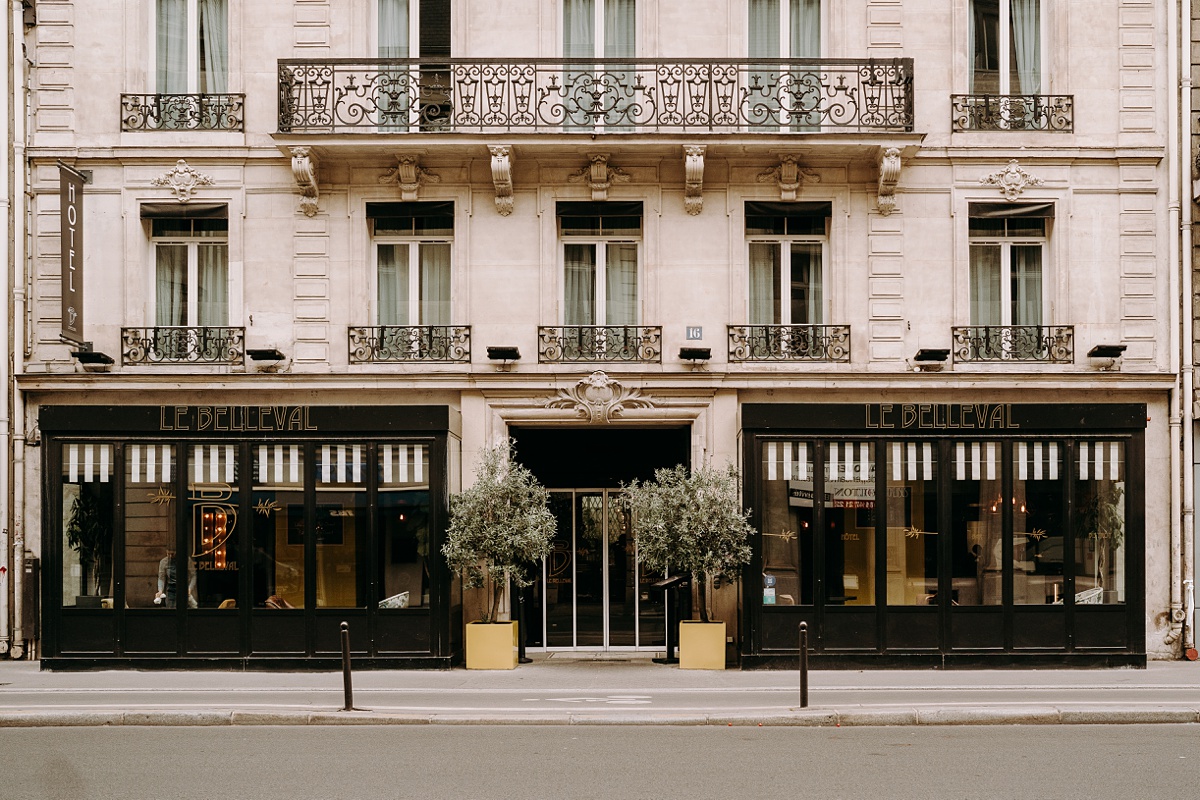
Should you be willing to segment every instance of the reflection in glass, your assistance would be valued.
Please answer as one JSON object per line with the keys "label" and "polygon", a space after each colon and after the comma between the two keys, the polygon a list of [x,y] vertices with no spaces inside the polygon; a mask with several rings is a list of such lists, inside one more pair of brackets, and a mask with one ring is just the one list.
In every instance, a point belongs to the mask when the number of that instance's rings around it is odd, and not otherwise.
{"label": "reflection in glass", "polygon": [[556,519],[556,531],[545,567],[546,643],[547,647],[570,647],[574,645],[574,576],[575,572],[573,534],[574,530],[572,492],[551,492],[550,507]]}
{"label": "reflection in glass", "polygon": [[865,442],[829,442],[826,451],[825,478],[825,601],[827,605],[874,605],[875,550],[874,543],[875,516],[874,465],[874,444]]}
{"label": "reflection in glass", "polygon": [[62,539],[62,607],[93,608],[112,608],[113,584],[113,521],[114,517],[113,446],[109,444],[80,443],[62,445],[62,518],[60,522]]}
{"label": "reflection in glass", "polygon": [[1080,441],[1078,445],[1078,477],[1075,493],[1075,604],[1112,604],[1125,602],[1125,533],[1126,511],[1124,460],[1124,443],[1119,441],[1095,442]]}
{"label": "reflection in glass", "polygon": [[814,445],[803,441],[768,441],[763,444],[763,489],[764,499],[762,515],[763,583],[762,588],[764,605],[812,605],[814,581],[813,540],[814,524],[813,505]]}
{"label": "reflection in glass", "polygon": [[937,565],[938,518],[937,461],[934,444],[930,442],[892,442],[888,451],[887,519],[888,605],[929,605],[935,602],[938,588]]}
{"label": "reflection in glass", "polygon": [[[253,606],[259,608],[303,608],[305,595],[305,564],[303,530],[304,502],[304,451],[302,446],[293,444],[257,445],[253,450],[253,476],[252,517],[253,545]],[[294,531],[290,525],[294,522],[300,526]]]}
{"label": "reflection in glass", "polygon": [[1013,496],[1011,501],[1013,521],[1013,538],[1014,604],[1062,604],[1063,580],[1065,477],[1063,470],[1063,448],[1058,442],[1020,441],[1013,444]]}
{"label": "reflection in glass", "polygon": [[382,598],[379,602],[380,608],[401,608],[427,606],[429,602],[429,501],[427,449],[422,445],[384,444],[378,447],[379,475],[377,502],[378,567]]}
{"label": "reflection in glass", "polygon": [[632,536],[628,511],[615,494],[606,496],[607,506],[609,637],[608,646],[637,646],[638,576],[635,542]]}
{"label": "reflection in glass", "polygon": [[598,493],[577,493],[575,506],[578,525],[576,540],[576,646],[602,646],[604,642],[604,618],[603,613],[604,591],[603,568],[608,549],[604,533],[604,513],[603,496]]}
{"label": "reflection in glass", "polygon": [[367,498],[364,469],[366,454],[366,445],[325,444],[317,446],[317,462],[316,503],[311,524],[304,526],[306,538],[315,538],[316,548],[315,576],[316,580],[316,605],[320,608],[360,608],[366,606]]}
{"label": "reflection in glass", "polygon": [[951,603],[959,606],[1000,605],[1002,600],[1002,504],[999,443],[994,442],[955,442],[953,446],[953,464],[951,508],[951,555],[952,577]]}
{"label": "reflection in glass", "polygon": [[[191,446],[189,453],[187,493],[184,507],[190,529],[186,565],[189,574],[187,603],[189,608],[235,609],[239,591],[238,532],[240,499],[238,489],[238,446],[234,444],[205,444]],[[164,584],[169,584],[172,578],[169,562],[163,565]]]}
{"label": "reflection in glass", "polygon": [[[178,563],[176,556],[176,501],[175,478],[177,474],[175,449],[173,445],[132,443],[125,446],[125,478],[124,511],[125,522],[124,573],[125,607],[130,608],[175,608],[179,595],[177,575]],[[191,570],[190,581],[192,586],[191,596],[195,594],[195,571]]]}

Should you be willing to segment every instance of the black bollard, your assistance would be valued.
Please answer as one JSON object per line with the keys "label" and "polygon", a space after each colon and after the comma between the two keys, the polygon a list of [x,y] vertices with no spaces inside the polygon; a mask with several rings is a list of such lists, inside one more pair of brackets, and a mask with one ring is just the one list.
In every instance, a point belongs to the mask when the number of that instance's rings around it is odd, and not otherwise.
{"label": "black bollard", "polygon": [[800,685],[800,707],[805,709],[808,705],[808,631],[806,622],[799,622],[799,629],[800,648],[799,655]]}
{"label": "black bollard", "polygon": [[517,619],[518,617],[518,664],[524,664],[531,663],[532,659],[526,656],[526,642],[524,589],[516,588],[516,599],[518,610]]}
{"label": "black bollard", "polygon": [[345,703],[343,711],[354,711],[353,702],[349,633],[349,627],[347,622],[343,621],[340,626],[341,634]]}

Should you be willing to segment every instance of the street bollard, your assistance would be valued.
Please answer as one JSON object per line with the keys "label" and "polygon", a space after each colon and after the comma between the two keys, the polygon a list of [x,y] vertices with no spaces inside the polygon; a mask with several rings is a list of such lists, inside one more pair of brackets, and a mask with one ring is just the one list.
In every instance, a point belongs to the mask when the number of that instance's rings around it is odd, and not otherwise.
{"label": "street bollard", "polygon": [[808,705],[808,631],[806,622],[799,622],[799,629],[800,648],[799,657],[800,681],[800,707],[805,709]]}
{"label": "street bollard", "polygon": [[350,647],[349,638],[349,627],[347,622],[343,621],[340,626],[341,634],[345,703],[343,711],[353,711],[353,698],[351,672]]}

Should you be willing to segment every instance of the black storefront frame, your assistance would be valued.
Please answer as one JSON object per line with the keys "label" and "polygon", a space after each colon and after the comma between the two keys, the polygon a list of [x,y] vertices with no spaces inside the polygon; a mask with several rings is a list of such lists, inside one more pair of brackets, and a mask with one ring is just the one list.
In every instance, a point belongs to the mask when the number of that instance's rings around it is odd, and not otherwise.
{"label": "black storefront frame", "polygon": [[[1125,447],[1125,604],[1080,607],[1071,600],[1058,607],[1014,604],[1012,510],[1005,508],[1002,529],[1003,596],[998,617],[1002,645],[985,647],[953,646],[952,620],[991,613],[991,609],[951,608],[951,536],[938,537],[938,605],[930,609],[887,605],[887,514],[874,514],[875,605],[859,607],[824,605],[821,584],[814,585],[812,606],[765,606],[761,589],[764,551],[761,536],[755,538],[743,593],[741,652],[744,667],[796,666],[799,622],[806,621],[810,630],[810,657],[815,665],[834,668],[941,666],[1145,666],[1145,404],[1004,404],[866,403],[862,404],[744,404],[742,410],[743,491],[757,530],[761,530],[765,499],[764,446],[768,441],[803,440],[815,447],[813,498],[823,492],[825,448],[829,442],[873,442],[876,497],[887,496],[886,443],[918,441],[937,443],[939,531],[951,531],[950,447],[955,440],[1000,442],[1002,495],[1009,498],[1013,491],[1012,448],[1023,439],[1056,439],[1067,443],[1063,515],[1069,521],[1077,480],[1075,466],[1079,441],[1121,440]],[[1063,647],[1015,646],[1014,619],[1060,616],[1065,630]],[[936,645],[924,647],[888,645],[899,619],[929,625],[936,615]],[[872,636],[831,626],[830,621],[866,615],[871,616]],[[814,540],[814,576],[823,576],[823,534]],[[1075,560],[1074,541],[1069,523],[1063,540],[1063,562]],[[814,502],[814,530],[825,531],[823,504]],[[1074,583],[1064,577],[1064,592],[1074,596]],[[831,638],[844,644],[830,647]]]}
{"label": "black storefront frame", "polygon": [[[50,668],[172,667],[326,669],[340,665],[340,622],[349,621],[356,667],[449,667],[461,651],[462,594],[439,554],[446,529],[450,462],[458,440],[450,431],[450,408],[436,406],[42,406],[39,419],[43,440],[43,666]],[[305,608],[264,611],[252,605],[252,524],[242,524],[235,548],[239,559],[237,612],[191,609],[182,600],[173,611],[125,608],[126,507],[126,458],[129,444],[174,445],[177,465],[171,482],[179,498],[186,498],[188,447],[217,443],[238,448],[238,515],[248,520],[253,497],[252,450],[259,445],[299,445],[304,448],[304,528],[311,531],[316,495],[314,449],[324,444],[363,444],[365,464],[378,465],[377,448],[384,444],[419,444],[428,448],[429,538],[429,606],[380,610],[377,474],[372,465],[363,472],[367,503],[366,546],[361,551],[366,576],[364,608],[315,608],[316,544],[313,535],[305,535]],[[112,444],[113,518],[112,591],[112,609],[62,608],[63,444]],[[267,651],[253,648],[255,619],[265,617],[277,620],[296,616],[303,626],[303,646]],[[186,575],[187,499],[175,504],[177,574]],[[161,640],[160,648],[132,648],[129,634],[137,631],[143,640]],[[219,620],[211,636],[195,638],[207,618]],[[234,630],[233,644],[218,641]]]}

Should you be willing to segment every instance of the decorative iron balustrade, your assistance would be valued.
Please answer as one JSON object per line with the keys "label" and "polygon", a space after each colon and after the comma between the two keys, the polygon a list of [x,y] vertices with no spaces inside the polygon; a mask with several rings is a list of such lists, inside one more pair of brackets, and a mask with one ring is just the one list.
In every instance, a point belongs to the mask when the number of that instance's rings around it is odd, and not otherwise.
{"label": "decorative iron balustrade", "polygon": [[245,94],[121,94],[121,131],[176,130],[244,131]]}
{"label": "decorative iron balustrade", "polygon": [[466,363],[470,362],[470,326],[419,326],[386,325],[382,326],[350,326],[348,334],[350,363],[406,362],[435,362]]}
{"label": "decorative iron balustrade", "polygon": [[850,327],[846,325],[748,325],[728,327],[729,343],[729,358],[730,362],[755,361],[813,361],[846,363],[850,361]]}
{"label": "decorative iron balustrade", "polygon": [[577,326],[540,326],[538,347],[539,363],[585,362],[628,362],[661,363],[661,327],[632,325],[600,326]]}
{"label": "decorative iron balustrade", "polygon": [[1073,326],[964,326],[952,328],[953,359],[957,362],[1001,362],[1010,361],[1043,362],[1061,364],[1074,363],[1074,339]]}
{"label": "decorative iron balustrade", "polygon": [[679,131],[683,132],[866,131],[911,131],[913,127],[913,59],[803,59],[725,60],[576,59],[480,60],[428,59],[279,60],[279,132],[284,133],[335,133],[366,130],[396,132]]}
{"label": "decorative iron balustrade", "polygon": [[1039,95],[952,95],[952,128],[954,132],[971,131],[1022,131],[1073,132],[1073,96]]}
{"label": "decorative iron balustrade", "polygon": [[217,364],[244,364],[244,327],[182,326],[159,326],[147,328],[122,328],[122,365],[174,363]]}

